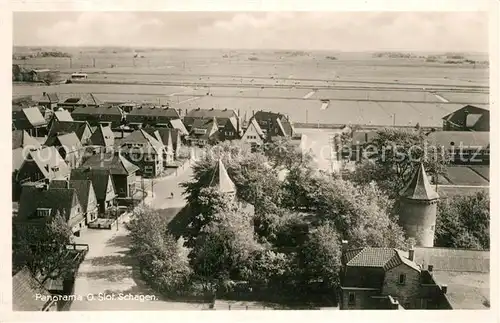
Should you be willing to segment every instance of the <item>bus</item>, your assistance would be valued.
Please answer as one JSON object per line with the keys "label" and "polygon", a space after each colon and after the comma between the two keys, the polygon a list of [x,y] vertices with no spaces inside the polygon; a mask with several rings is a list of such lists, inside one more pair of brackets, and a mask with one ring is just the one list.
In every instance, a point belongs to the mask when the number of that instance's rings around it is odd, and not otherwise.
{"label": "bus", "polygon": [[87,79],[88,75],[84,73],[74,73],[71,75],[71,79]]}

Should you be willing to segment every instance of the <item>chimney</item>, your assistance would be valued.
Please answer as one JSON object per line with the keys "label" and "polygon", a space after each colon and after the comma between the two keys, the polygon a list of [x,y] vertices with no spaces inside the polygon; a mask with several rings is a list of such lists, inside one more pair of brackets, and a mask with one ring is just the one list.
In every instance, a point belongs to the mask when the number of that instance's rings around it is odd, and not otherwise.
{"label": "chimney", "polygon": [[410,249],[408,253],[409,255],[408,259],[411,261],[414,261],[414,255],[415,251],[414,249]]}
{"label": "chimney", "polygon": [[368,141],[368,132],[365,132],[365,143],[369,142]]}
{"label": "chimney", "polygon": [[252,110],[252,116],[256,115],[255,114],[255,110]]}
{"label": "chimney", "polygon": [[464,112],[463,128],[465,130],[467,130],[468,126],[467,128],[467,118],[469,114],[469,112],[470,111],[466,110]]}
{"label": "chimney", "polygon": [[447,294],[447,290],[448,286],[446,284],[442,284],[444,285],[441,285],[441,289],[443,294]]}
{"label": "chimney", "polygon": [[348,241],[346,240],[342,240],[341,243],[341,248],[342,252],[343,252],[347,251],[348,245]]}
{"label": "chimney", "polygon": [[431,274],[433,271],[433,265],[428,265],[428,270]]}

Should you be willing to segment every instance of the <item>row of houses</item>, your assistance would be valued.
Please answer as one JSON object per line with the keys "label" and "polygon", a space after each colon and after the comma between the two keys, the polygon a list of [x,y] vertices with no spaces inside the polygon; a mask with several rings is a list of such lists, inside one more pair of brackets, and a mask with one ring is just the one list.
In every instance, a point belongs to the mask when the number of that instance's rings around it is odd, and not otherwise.
{"label": "row of houses", "polygon": [[[177,129],[185,143],[201,146],[227,140],[242,140],[253,145],[259,145],[275,137],[283,136],[292,137],[296,135],[291,120],[283,114],[264,111],[255,111],[249,121],[243,120],[235,110],[227,109],[203,109],[197,108],[186,112],[183,116],[181,109],[177,110],[168,106],[157,106],[150,104],[115,104],[103,103],[92,94],[61,94],[44,92],[42,96],[22,105],[13,102],[13,110],[19,111],[13,116],[13,128],[27,130],[32,135],[37,136],[44,135],[44,126],[50,127],[51,116],[56,113],[56,120],[67,121],[70,115],[72,120],[88,122],[90,126],[105,125],[116,131],[128,132],[146,128],[166,128]],[[36,122],[25,121],[25,114],[37,114]],[[38,106],[41,113],[39,115],[34,109],[34,103]],[[65,113],[57,113],[60,108],[65,109]],[[45,123],[41,120],[45,118]]]}

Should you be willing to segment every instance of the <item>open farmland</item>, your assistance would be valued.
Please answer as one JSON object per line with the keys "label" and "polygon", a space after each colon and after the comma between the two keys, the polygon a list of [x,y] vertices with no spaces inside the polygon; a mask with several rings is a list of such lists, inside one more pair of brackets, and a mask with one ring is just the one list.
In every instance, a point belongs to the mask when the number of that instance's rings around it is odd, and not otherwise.
{"label": "open farmland", "polygon": [[[236,109],[247,120],[255,110],[267,110],[287,114],[293,122],[318,127],[328,125],[356,124],[372,126],[413,126],[418,123],[422,126],[438,127],[442,125],[442,117],[466,104],[487,107],[489,91],[487,66],[473,66],[461,64],[427,63],[422,58],[408,59],[373,58],[370,53],[338,53],[322,52],[298,53],[285,51],[203,50],[154,49],[69,48],[60,50],[71,53],[73,58],[37,58],[15,61],[25,67],[51,68],[60,70],[66,78],[73,72],[83,72],[88,74],[88,80],[72,84],[41,86],[13,85],[13,96],[28,95],[38,96],[45,92],[73,93],[92,92],[102,101],[119,102],[133,101],[142,102],[169,103],[181,110],[220,108]],[[336,56],[336,60],[326,59],[327,56]],[[329,100],[327,105],[321,100]]]}

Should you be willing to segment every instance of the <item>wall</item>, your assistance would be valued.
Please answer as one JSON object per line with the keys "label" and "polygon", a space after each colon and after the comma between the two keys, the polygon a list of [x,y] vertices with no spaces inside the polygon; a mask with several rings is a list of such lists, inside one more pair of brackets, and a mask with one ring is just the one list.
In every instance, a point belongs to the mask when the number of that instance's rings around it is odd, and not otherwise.
{"label": "wall", "polygon": [[401,201],[401,209],[399,221],[409,237],[414,237],[416,240],[416,246],[429,247],[433,247],[434,243],[434,237],[436,221],[437,207],[437,203],[421,203],[405,199]]}
{"label": "wall", "polygon": [[[376,296],[380,294],[380,290],[366,290],[358,289],[352,290],[346,289],[342,289],[340,302],[339,305],[341,310],[368,309],[373,308],[373,300],[370,296]],[[349,294],[350,292],[355,294],[355,305],[348,305],[349,298]]]}
{"label": "wall", "polygon": [[[400,265],[387,271],[386,272],[382,292],[383,295],[390,295],[400,303],[405,309],[412,308],[416,308],[420,307],[419,292],[420,294],[420,272],[419,272],[405,264],[400,264]],[[406,274],[406,281],[404,285],[399,285],[399,274]]]}
{"label": "wall", "polygon": [[113,181],[115,185],[116,194],[120,197],[128,197],[130,193],[128,189],[128,179],[127,175],[112,175]]}
{"label": "wall", "polygon": [[45,178],[35,162],[33,161],[26,161],[21,167],[17,176],[17,181],[18,183],[26,180],[29,179],[29,181],[36,181]]}

